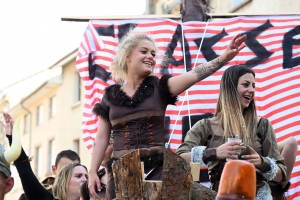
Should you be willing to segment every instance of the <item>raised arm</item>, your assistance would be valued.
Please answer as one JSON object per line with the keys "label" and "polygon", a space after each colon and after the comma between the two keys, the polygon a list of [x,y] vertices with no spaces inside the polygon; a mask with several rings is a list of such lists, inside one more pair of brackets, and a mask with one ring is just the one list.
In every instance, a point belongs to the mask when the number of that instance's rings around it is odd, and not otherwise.
{"label": "raised arm", "polygon": [[101,190],[100,181],[97,175],[97,172],[99,168],[103,158],[106,150],[109,143],[110,134],[111,128],[109,122],[104,119],[101,117],[99,117],[98,130],[96,137],[94,141],[93,154],[92,152],[91,167],[89,173],[89,182],[88,187],[90,192],[95,199],[99,199],[95,191],[95,186],[100,192]]}
{"label": "raised arm", "polygon": [[239,52],[239,51],[245,47],[246,46],[241,44],[246,40],[247,36],[245,35],[242,36],[239,34],[234,37],[233,38],[223,54],[215,59],[209,62],[200,65],[195,67],[194,69],[186,73],[170,78],[168,82],[168,85],[170,89],[172,96],[174,96],[178,95],[196,83],[202,80],[211,75],[223,66],[229,61],[233,59]]}
{"label": "raised arm", "polygon": [[[21,154],[18,158],[14,163],[19,174],[20,179],[25,193],[28,198],[34,200],[43,199],[48,200],[46,199],[52,200],[53,196],[42,186],[34,174],[31,168],[28,157],[22,147]],[[5,120],[5,122],[0,121],[2,125],[5,129],[6,137],[8,138],[10,146],[12,143],[12,131],[13,125],[14,123],[12,118],[8,113],[4,113],[3,115]]]}

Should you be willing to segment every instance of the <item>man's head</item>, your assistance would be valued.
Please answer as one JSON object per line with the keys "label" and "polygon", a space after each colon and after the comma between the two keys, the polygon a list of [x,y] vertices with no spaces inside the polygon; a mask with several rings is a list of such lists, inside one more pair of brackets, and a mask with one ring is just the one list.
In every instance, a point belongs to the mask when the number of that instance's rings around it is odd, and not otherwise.
{"label": "man's head", "polygon": [[5,194],[6,194],[13,188],[14,184],[14,178],[10,176],[8,177],[3,173],[1,171],[0,176],[0,198],[1,200],[4,199]]}
{"label": "man's head", "polygon": [[59,153],[56,158],[55,165],[52,165],[52,171],[55,176],[57,175],[61,168],[75,162],[79,163],[81,162],[80,159],[79,155],[75,152],[71,150],[64,150]]}
{"label": "man's head", "polygon": [[7,161],[7,160],[5,156],[5,150],[1,144],[0,146],[0,200],[3,200],[5,195],[6,194],[12,189],[14,185],[14,181],[13,177],[11,177],[10,165]]}

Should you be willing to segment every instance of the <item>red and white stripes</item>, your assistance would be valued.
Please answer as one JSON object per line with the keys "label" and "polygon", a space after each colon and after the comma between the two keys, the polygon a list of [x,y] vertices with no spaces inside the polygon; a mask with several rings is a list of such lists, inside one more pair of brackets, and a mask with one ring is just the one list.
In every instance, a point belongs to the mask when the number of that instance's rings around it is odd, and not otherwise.
{"label": "red and white stripes", "polygon": [[[183,24],[183,32],[189,46],[189,52],[191,56],[192,68],[197,57],[198,47],[194,41],[195,40],[203,37],[208,38],[220,33],[224,29],[227,34],[211,47],[218,56],[223,52],[231,39],[234,35],[252,30],[264,24],[269,20],[272,26],[259,34],[255,39],[268,51],[273,53],[268,59],[253,68],[256,73],[256,102],[259,116],[263,116],[269,119],[273,126],[278,142],[293,135],[300,143],[300,66],[295,66],[290,69],[283,69],[282,65],[284,56],[283,43],[284,35],[289,31],[300,25],[300,16],[265,16],[263,17],[241,17],[218,21],[209,23],[205,35],[203,34],[206,24],[205,22],[188,22]],[[109,66],[115,56],[119,40],[118,35],[120,25],[132,23],[137,25],[132,32],[143,32],[148,34],[155,40],[159,50],[157,57],[156,55],[157,63],[154,73],[161,77],[160,71],[162,59],[176,29],[179,23],[173,20],[161,19],[136,19],[132,20],[91,20],[89,23],[78,50],[78,55],[76,61],[76,65],[81,77],[86,90],[84,104],[82,125],[83,139],[87,147],[91,152],[93,140],[97,131],[97,119],[91,112],[94,104],[100,101],[104,93],[104,89],[109,85],[114,84],[113,80],[104,81],[97,78],[90,80],[89,75],[88,58],[90,53],[92,56],[93,64],[99,65],[109,72]],[[191,115],[199,115],[207,113],[213,113],[215,109],[219,91],[220,78],[227,67],[236,64],[243,64],[249,60],[257,56],[250,48],[245,47],[237,56],[224,67],[214,74],[190,88],[188,92],[188,97],[183,104],[179,119],[175,125],[175,121],[184,97],[184,93],[180,96],[177,106],[168,106],[167,114],[170,118],[170,132],[175,129],[170,144],[173,151],[181,144],[182,136],[182,122],[181,118],[188,115],[188,108]],[[299,150],[291,180],[292,184],[289,194],[292,199],[300,199],[300,152]],[[114,33],[110,36],[99,35],[95,28],[113,26]],[[175,76],[179,74],[184,73],[185,69],[183,65],[175,67],[170,64],[168,69],[171,74]],[[184,59],[180,42],[178,41],[177,46],[174,50],[173,57],[178,60]],[[300,46],[294,45],[292,48],[292,58],[300,57]],[[207,62],[201,52],[198,56],[197,64]],[[292,39],[299,40],[300,35],[297,35]]]}

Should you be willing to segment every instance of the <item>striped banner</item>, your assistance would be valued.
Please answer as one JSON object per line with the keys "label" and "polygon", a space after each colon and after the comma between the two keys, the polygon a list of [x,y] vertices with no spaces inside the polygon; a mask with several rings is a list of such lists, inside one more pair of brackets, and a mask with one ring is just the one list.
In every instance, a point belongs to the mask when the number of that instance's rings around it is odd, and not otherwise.
{"label": "striped banner", "polygon": [[[191,87],[188,91],[184,102],[185,93],[181,94],[176,106],[168,106],[166,120],[166,141],[173,131],[170,147],[174,152],[182,142],[184,136],[189,127],[189,116],[193,123],[198,120],[214,113],[218,96],[220,79],[225,69],[229,66],[237,64],[245,64],[252,67],[256,73],[256,102],[259,116],[267,117],[273,125],[278,142],[294,135],[300,145],[300,30],[300,16],[265,16],[263,17],[241,17],[206,23],[202,22],[187,22],[182,24],[176,21],[165,19],[103,20],[91,20],[88,25],[79,48],[76,64],[86,90],[84,104],[82,127],[84,142],[91,153],[93,140],[97,131],[97,118],[91,112],[93,105],[101,100],[105,88],[114,83],[110,78],[109,66],[114,58],[118,43],[128,31],[148,33],[155,41],[159,50],[156,57],[157,62],[154,72],[159,77],[166,72],[175,76],[193,68],[195,64],[200,64],[212,60],[223,52],[233,36],[239,33],[247,33],[246,47],[227,65],[211,76]],[[300,150],[298,152],[291,180],[292,184],[288,193],[292,199],[300,199]],[[164,63],[163,58],[168,58]]]}

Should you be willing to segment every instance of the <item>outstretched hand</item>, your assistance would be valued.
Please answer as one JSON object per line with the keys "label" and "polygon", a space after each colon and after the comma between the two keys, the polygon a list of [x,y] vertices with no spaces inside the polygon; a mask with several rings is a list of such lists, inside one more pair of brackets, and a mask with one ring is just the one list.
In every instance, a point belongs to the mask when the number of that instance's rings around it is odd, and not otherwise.
{"label": "outstretched hand", "polygon": [[233,38],[230,43],[227,47],[225,51],[221,56],[221,59],[223,63],[226,63],[234,58],[246,45],[244,44],[242,45],[243,42],[247,39],[247,35],[244,34],[244,35],[239,34],[234,37]]}
{"label": "outstretched hand", "polygon": [[2,126],[5,130],[5,134],[8,135],[12,135],[13,124],[14,122],[12,118],[8,113],[4,112],[3,113],[4,121],[5,122],[1,121],[0,122]]}

